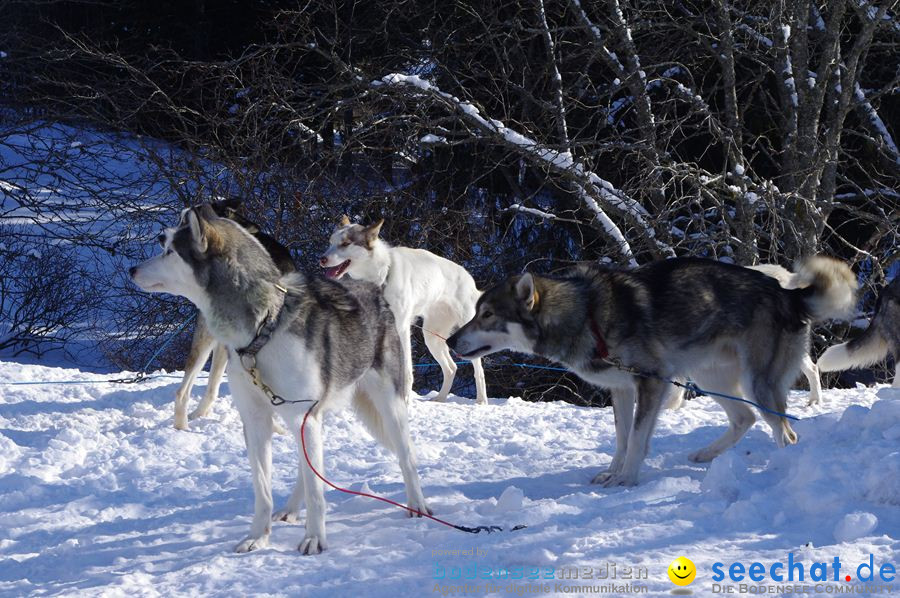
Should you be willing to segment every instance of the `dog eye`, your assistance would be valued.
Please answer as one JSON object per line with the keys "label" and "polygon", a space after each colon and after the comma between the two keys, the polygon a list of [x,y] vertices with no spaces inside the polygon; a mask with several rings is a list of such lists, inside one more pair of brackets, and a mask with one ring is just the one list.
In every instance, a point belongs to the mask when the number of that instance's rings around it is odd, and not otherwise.
{"label": "dog eye", "polygon": [[164,255],[169,255],[173,253],[173,249],[171,248],[169,248],[165,251]]}
{"label": "dog eye", "polygon": [[491,311],[487,310],[483,312],[482,312],[481,316],[483,319],[487,319],[493,316],[493,314]]}
{"label": "dog eye", "polygon": [[350,241],[344,241],[339,245],[342,247],[347,247],[352,244],[351,243]]}

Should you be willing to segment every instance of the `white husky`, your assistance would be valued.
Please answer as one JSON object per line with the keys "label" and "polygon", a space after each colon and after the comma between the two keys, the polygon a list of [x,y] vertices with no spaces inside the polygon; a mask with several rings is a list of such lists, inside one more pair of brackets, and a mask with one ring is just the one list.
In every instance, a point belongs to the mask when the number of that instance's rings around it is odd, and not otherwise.
{"label": "white husky", "polygon": [[[798,274],[790,271],[783,267],[775,264],[760,264],[748,268],[760,272],[770,277],[775,278],[784,289],[795,289],[804,287],[809,283]],[[801,371],[807,379],[810,387],[808,405],[817,405],[821,399],[821,387],[819,369],[810,356],[808,349],[802,358]],[[684,389],[678,388],[673,391],[667,404],[667,409],[680,409],[684,403]]]}
{"label": "white husky", "polygon": [[[403,383],[407,399],[412,391],[413,373],[410,327],[418,316],[423,318],[423,333],[425,344],[442,369],[443,383],[435,400],[444,401],[449,393],[457,368],[445,339],[474,316],[476,303],[481,294],[472,278],[464,268],[446,259],[424,250],[405,247],[392,247],[378,237],[383,221],[367,226],[352,224],[345,214],[331,236],[329,247],[320,258],[320,264],[329,278],[339,279],[346,273],[352,278],[371,282],[381,287],[393,314],[401,341],[405,366]],[[487,396],[483,369],[480,358],[472,359],[478,404],[487,404]]]}

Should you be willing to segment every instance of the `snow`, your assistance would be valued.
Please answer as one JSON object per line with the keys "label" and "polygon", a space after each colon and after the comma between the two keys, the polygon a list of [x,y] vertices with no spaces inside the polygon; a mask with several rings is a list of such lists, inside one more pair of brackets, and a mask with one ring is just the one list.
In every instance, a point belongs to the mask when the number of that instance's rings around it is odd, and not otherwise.
{"label": "snow", "polygon": [[881,139],[882,143],[893,157],[896,163],[900,166],[900,152],[892,136],[878,113],[872,105],[867,99],[864,92],[857,82],[854,86],[854,96],[860,108],[866,115],[871,125],[875,130]]}
{"label": "snow", "polygon": [[445,137],[432,134],[427,134],[422,136],[419,143],[426,144],[443,144],[447,143],[447,139]]}
{"label": "snow", "polygon": [[553,214],[540,210],[521,205],[521,204],[516,203],[511,205],[508,209],[512,211],[516,211],[526,213],[545,219],[551,220],[555,220],[557,216]]}
{"label": "snow", "polygon": [[[410,401],[410,422],[424,490],[437,516],[462,525],[527,525],[526,529],[471,536],[426,520],[408,520],[398,509],[364,498],[327,491],[329,551],[307,558],[294,550],[303,533],[301,524],[275,524],[270,548],[239,556],[230,551],[248,529],[252,507],[252,490],[239,418],[226,396],[214,404],[214,416],[193,422],[190,433],[172,429],[172,400],[181,376],[177,373],[135,385],[113,385],[104,376],[68,369],[0,361],[0,595],[221,595],[340,596],[365,591],[367,598],[432,595],[437,568],[472,566],[500,568],[601,566],[646,567],[650,595],[668,595],[672,587],[664,571],[675,556],[687,555],[699,568],[693,592],[705,596],[714,562],[785,562],[789,551],[807,563],[840,557],[845,563],[900,563],[900,390],[883,387],[825,391],[822,405],[807,408],[805,392],[793,392],[789,411],[803,419],[795,425],[800,444],[777,450],[766,427],[758,423],[736,447],[708,465],[691,464],[685,455],[718,437],[727,424],[720,408],[707,399],[695,399],[679,411],[663,411],[637,487],[608,489],[588,484],[590,478],[609,463],[615,444],[612,410],[499,398],[482,407],[457,397],[442,405],[423,399]],[[325,422],[325,475],[337,484],[402,500],[404,493],[396,461],[367,437],[350,413],[331,415]],[[278,435],[273,444],[275,508],[287,498],[294,480],[298,452],[292,441]],[[7,385],[15,381],[55,381],[49,385]]]}
{"label": "snow", "polygon": [[878,524],[878,519],[874,514],[863,512],[855,512],[846,515],[836,526],[834,532],[834,536],[837,541],[841,543],[854,541],[860,538],[871,534]]}

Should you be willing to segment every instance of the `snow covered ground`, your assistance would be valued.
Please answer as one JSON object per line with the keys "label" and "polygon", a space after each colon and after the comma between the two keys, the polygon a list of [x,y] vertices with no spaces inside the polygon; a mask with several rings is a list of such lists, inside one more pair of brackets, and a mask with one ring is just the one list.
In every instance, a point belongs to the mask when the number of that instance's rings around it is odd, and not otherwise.
{"label": "snow covered ground", "polygon": [[[239,418],[226,397],[214,406],[215,417],[193,423],[190,433],[172,429],[172,399],[179,377],[175,375],[138,384],[0,385],[0,595],[138,596],[173,595],[428,596],[459,588],[467,580],[446,578],[476,563],[480,571],[510,568],[511,574],[585,567],[619,571],[618,583],[646,587],[651,595],[667,595],[675,588],[665,573],[669,563],[681,554],[693,560],[699,572],[691,587],[696,595],[710,595],[713,563],[787,562],[789,552],[807,564],[842,559],[842,576],[873,555],[874,563],[900,565],[900,390],[883,387],[825,392],[825,406],[805,407],[805,393],[794,393],[790,411],[804,419],[796,425],[801,444],[777,451],[766,428],[758,423],[737,447],[708,466],[689,463],[685,455],[720,435],[726,422],[721,410],[706,398],[693,401],[680,411],[664,411],[640,481],[636,488],[603,489],[586,482],[609,461],[615,443],[612,410],[580,408],[560,403],[527,403],[515,398],[494,400],[481,408],[462,398],[443,405],[421,400],[411,404],[411,427],[418,450],[423,487],[437,516],[465,525],[528,525],[520,531],[471,536],[425,520],[408,520],[400,510],[365,498],[327,491],[329,551],[307,558],[294,550],[303,534],[302,524],[276,524],[270,548],[242,556],[231,551],[249,528],[252,494]],[[340,485],[365,488],[402,502],[403,490],[396,462],[367,437],[349,413],[326,419],[326,475]],[[0,382],[47,380],[102,380],[110,378],[68,369],[0,362]],[[274,449],[276,509],[287,498],[295,473],[297,450],[286,437],[276,437]],[[522,594],[537,582],[493,579],[504,595]],[[598,585],[598,580],[557,584],[544,579],[550,594],[567,595],[572,584]],[[647,578],[631,582],[620,578],[626,567],[646,567]],[[479,556],[438,556],[436,551],[475,550]]]}

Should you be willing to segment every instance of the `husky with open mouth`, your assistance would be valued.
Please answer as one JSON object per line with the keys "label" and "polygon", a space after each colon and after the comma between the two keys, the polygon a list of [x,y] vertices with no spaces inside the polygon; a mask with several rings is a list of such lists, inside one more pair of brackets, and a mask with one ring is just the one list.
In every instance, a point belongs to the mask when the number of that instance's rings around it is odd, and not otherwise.
{"label": "husky with open mouth", "polygon": [[[311,403],[317,402],[309,414],[305,436],[310,461],[319,472],[323,471],[321,422],[325,412],[350,404],[373,436],[397,455],[405,484],[408,506],[420,513],[430,513],[421,489],[408,429],[406,403],[401,394],[401,348],[391,312],[376,285],[354,281],[339,282],[297,272],[283,276],[261,243],[235,221],[218,217],[208,203],[185,212],[181,225],[166,230],[162,253],[130,269],[131,278],[142,290],[184,296],[199,308],[213,337],[229,350],[227,370],[234,403],[242,419],[254,486],[255,510],[249,536],[236,546],[237,553],[267,547],[273,519],[271,480],[271,440],[276,412],[300,441],[301,422]],[[306,534],[298,549],[305,554],[316,554],[326,548],[324,484],[308,466],[301,451],[296,483],[284,509],[274,515],[274,520],[297,521],[302,500],[306,507]],[[269,391],[288,402],[277,405],[248,372],[254,367]]]}
{"label": "husky with open mouth", "polygon": [[[367,226],[352,223],[345,214],[330,238],[330,246],[320,258],[320,264],[329,278],[339,279],[346,274],[351,278],[369,281],[382,287],[385,298],[392,310],[401,340],[405,367],[403,389],[407,397],[412,392],[413,374],[410,327],[418,316],[423,319],[423,338],[428,349],[442,369],[443,383],[435,400],[442,401],[448,396],[457,370],[457,366],[444,340],[474,315],[476,301],[481,294],[471,276],[462,266],[425,250],[389,245],[378,237],[383,221]],[[480,359],[474,357],[472,361],[476,388],[476,404],[488,403],[484,374]]]}

